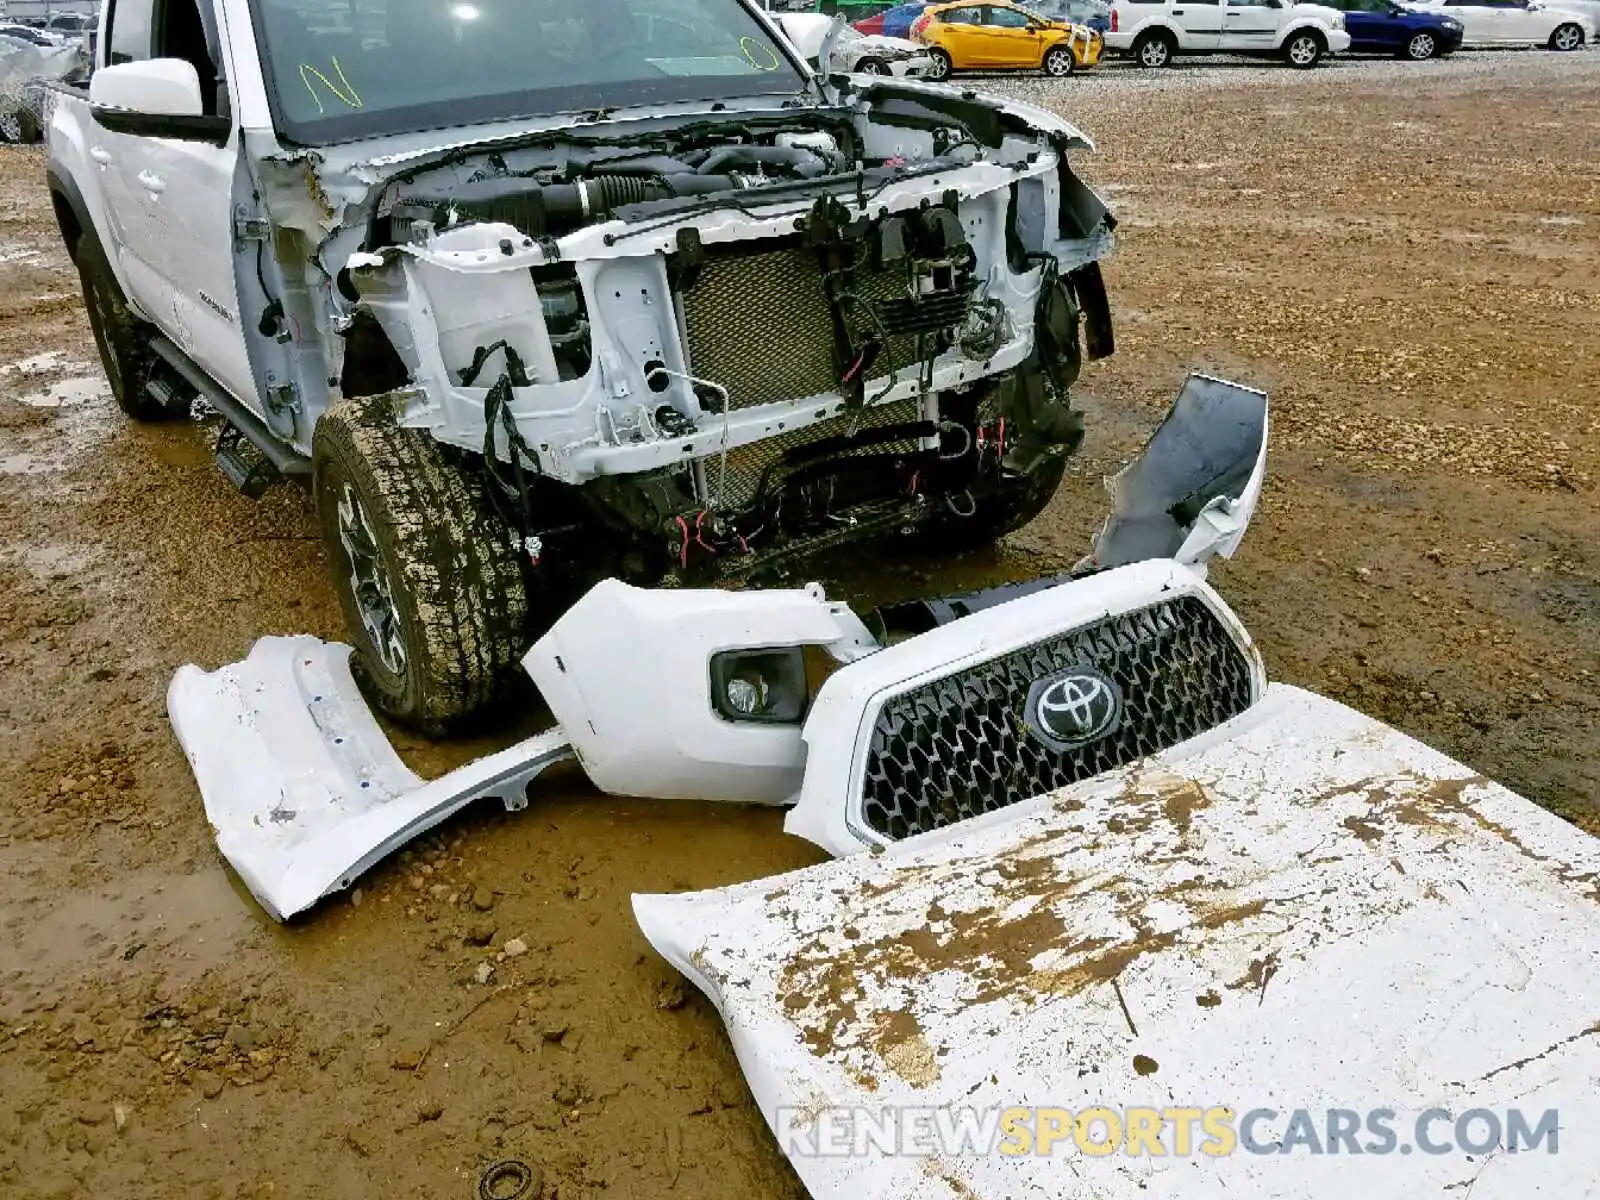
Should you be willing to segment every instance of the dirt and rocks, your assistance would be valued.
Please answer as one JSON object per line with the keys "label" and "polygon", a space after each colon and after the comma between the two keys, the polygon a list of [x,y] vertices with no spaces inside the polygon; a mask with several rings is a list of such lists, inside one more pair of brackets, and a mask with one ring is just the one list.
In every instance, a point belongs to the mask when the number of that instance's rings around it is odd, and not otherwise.
{"label": "dirt and rocks", "polygon": [[[0,994],[0,1194],[29,1197],[468,1197],[484,1165],[511,1156],[535,1165],[546,1197],[789,1198],[800,1193],[749,1100],[714,1012],[649,951],[629,918],[629,892],[714,886],[816,861],[771,811],[608,799],[571,776],[548,782],[525,814],[470,811],[290,929],[267,922],[218,862],[192,781],[164,718],[164,688],[178,664],[233,661],[262,633],[341,633],[305,495],[281,488],[256,504],[231,491],[210,463],[208,428],[128,426],[107,401],[71,269],[55,237],[38,149],[0,147]],[[1191,367],[1228,374],[1273,393],[1269,489],[1240,557],[1215,573],[1280,679],[1316,688],[1392,722],[1596,833],[1600,825],[1600,55],[1503,54],[1421,66],[1341,63],[1304,75],[1273,67],[1182,66],[1156,77],[1124,71],[1054,85],[1024,80],[987,83],[1062,109],[1101,143],[1084,167],[1122,213],[1122,244],[1110,270],[1120,353],[1086,372],[1091,439],[1058,501],[998,554],[840,581],[849,594],[884,596],[1037,572],[1075,559],[1101,513],[1100,479],[1137,447]],[[405,742],[407,755],[438,770],[477,749]]]}

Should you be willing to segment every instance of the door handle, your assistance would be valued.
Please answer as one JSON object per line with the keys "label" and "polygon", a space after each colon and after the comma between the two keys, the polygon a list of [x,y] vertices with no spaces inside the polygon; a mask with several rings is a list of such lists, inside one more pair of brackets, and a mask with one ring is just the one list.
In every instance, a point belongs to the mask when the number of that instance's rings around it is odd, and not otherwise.
{"label": "door handle", "polygon": [[91,159],[101,166],[109,166],[113,161],[113,157],[110,152],[98,146],[90,147],[89,152]]}
{"label": "door handle", "polygon": [[141,171],[137,177],[141,185],[152,193],[158,195],[165,190],[165,185],[160,177],[149,171]]}

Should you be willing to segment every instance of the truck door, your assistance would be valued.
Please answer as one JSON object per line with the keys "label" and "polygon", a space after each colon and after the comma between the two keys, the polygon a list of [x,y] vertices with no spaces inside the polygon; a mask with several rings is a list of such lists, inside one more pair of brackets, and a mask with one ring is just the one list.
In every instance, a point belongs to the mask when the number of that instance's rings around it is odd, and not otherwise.
{"label": "truck door", "polygon": [[1222,48],[1246,51],[1269,51],[1275,43],[1282,16],[1277,0],[1224,0]]}
{"label": "truck door", "polygon": [[[226,390],[259,411],[238,309],[233,260],[233,181],[238,162],[238,131],[236,126],[223,146],[195,141],[114,133],[95,125],[91,153],[105,183],[116,249],[132,298],[155,325]],[[198,0],[112,0],[111,34],[107,51],[110,64],[144,58],[179,58],[196,66],[207,115],[226,115],[230,110],[226,81],[218,67],[220,44],[209,10],[203,21]]]}

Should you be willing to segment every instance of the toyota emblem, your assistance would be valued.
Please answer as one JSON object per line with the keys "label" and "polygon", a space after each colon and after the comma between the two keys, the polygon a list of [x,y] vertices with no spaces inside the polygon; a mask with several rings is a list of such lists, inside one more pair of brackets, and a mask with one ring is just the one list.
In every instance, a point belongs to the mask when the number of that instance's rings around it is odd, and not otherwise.
{"label": "toyota emblem", "polygon": [[1122,696],[1115,682],[1104,674],[1088,666],[1075,666],[1036,681],[1030,690],[1027,705],[1027,724],[1040,740],[1058,750],[1071,750],[1111,733],[1120,723],[1122,712]]}

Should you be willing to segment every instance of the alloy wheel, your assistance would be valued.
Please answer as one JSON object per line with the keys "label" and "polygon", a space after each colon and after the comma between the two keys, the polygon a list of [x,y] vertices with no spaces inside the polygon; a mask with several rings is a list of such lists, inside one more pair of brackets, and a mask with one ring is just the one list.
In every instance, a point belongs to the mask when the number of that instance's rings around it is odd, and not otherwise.
{"label": "alloy wheel", "polygon": [[386,570],[383,565],[367,515],[350,485],[342,486],[338,507],[339,539],[350,567],[350,586],[363,627],[374,650],[386,669],[398,677],[404,675],[407,659],[399,616]]}
{"label": "alloy wheel", "polygon": [[1152,38],[1143,44],[1139,52],[1139,60],[1144,67],[1157,68],[1166,66],[1170,58],[1170,50],[1166,42],[1159,38]]}

